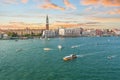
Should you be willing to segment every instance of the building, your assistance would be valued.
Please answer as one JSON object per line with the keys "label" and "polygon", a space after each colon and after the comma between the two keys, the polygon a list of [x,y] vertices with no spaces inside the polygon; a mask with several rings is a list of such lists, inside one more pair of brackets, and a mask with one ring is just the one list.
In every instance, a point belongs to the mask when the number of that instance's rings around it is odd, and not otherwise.
{"label": "building", "polygon": [[44,38],[49,38],[56,37],[56,32],[53,30],[54,31],[50,30],[44,30],[42,36]]}
{"label": "building", "polygon": [[49,19],[47,14],[46,19],[46,30],[43,31],[42,36],[44,38],[49,38],[56,37],[57,36],[57,32],[54,30],[49,30]]}
{"label": "building", "polygon": [[0,33],[0,39],[2,39],[3,38],[3,34]]}
{"label": "building", "polygon": [[96,30],[92,29],[87,29],[82,32],[82,36],[96,36]]}
{"label": "building", "polygon": [[114,29],[113,31],[116,36],[120,36],[120,30],[118,29]]}
{"label": "building", "polygon": [[112,30],[108,29],[103,29],[103,36],[112,36],[113,34]]}
{"label": "building", "polygon": [[81,28],[62,28],[60,29],[59,30],[59,36],[68,37],[74,37],[81,36],[82,32],[81,34]]}
{"label": "building", "polygon": [[100,29],[96,29],[96,35],[98,36],[102,36],[103,35],[103,31]]}
{"label": "building", "polygon": [[16,29],[12,30],[11,28],[11,30],[7,30],[7,32],[12,32],[17,33],[17,35],[21,36],[27,34],[31,34],[29,35],[33,34],[37,35],[38,34],[42,34],[42,31],[44,30],[40,29],[31,29],[28,28],[24,29]]}
{"label": "building", "polygon": [[3,34],[3,39],[8,39],[11,38],[7,35],[9,34]]}
{"label": "building", "polygon": [[4,38],[3,37],[4,31],[0,29],[0,39]]}

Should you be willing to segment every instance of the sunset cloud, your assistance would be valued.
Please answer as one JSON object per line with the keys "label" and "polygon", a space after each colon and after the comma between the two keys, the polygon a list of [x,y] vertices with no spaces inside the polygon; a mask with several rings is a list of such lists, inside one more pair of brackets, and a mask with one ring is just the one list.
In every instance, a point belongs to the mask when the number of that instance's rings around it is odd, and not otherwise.
{"label": "sunset cloud", "polygon": [[[101,16],[99,15],[104,16],[113,16],[111,17],[119,16],[120,14],[120,9],[116,8],[109,9],[107,10],[98,11],[93,9],[95,8],[89,7],[85,9],[84,12],[84,16],[86,13],[86,16]],[[88,13],[89,12],[91,13]]]}
{"label": "sunset cloud", "polygon": [[120,14],[120,9],[113,9],[115,10],[111,10],[107,12],[107,13],[111,15]]}
{"label": "sunset cloud", "polygon": [[65,8],[55,5],[57,4],[50,3],[46,3],[48,4],[42,4],[44,5],[40,6],[40,8],[47,9],[54,9],[61,10],[65,10]]}
{"label": "sunset cloud", "polygon": [[47,9],[52,9],[61,10],[65,10],[65,8],[59,6],[53,3],[49,0],[44,0],[47,2],[44,4],[39,6],[40,8]]}
{"label": "sunset cloud", "polygon": [[101,1],[103,6],[120,6],[120,0],[103,0]]}
{"label": "sunset cloud", "polygon": [[21,0],[22,3],[27,3],[29,1],[27,0]]}
{"label": "sunset cloud", "polygon": [[119,6],[120,6],[120,0],[82,0],[81,3],[83,5],[100,5],[108,7]]}
{"label": "sunset cloud", "polygon": [[[6,4],[18,4],[19,2],[18,0],[0,0],[1,3]],[[19,1],[23,3],[26,3],[30,0],[21,0]]]}
{"label": "sunset cloud", "polygon": [[98,4],[99,0],[82,0],[81,3],[83,5],[94,5]]}
{"label": "sunset cloud", "polygon": [[94,8],[91,7],[89,7],[84,10],[87,12],[88,12],[92,10]]}
{"label": "sunset cloud", "polygon": [[91,18],[91,20],[95,20],[95,21],[103,23],[104,22],[105,23],[106,22],[110,22],[108,23],[113,22],[119,23],[120,19],[120,18],[114,18],[108,17],[110,18],[100,17],[95,17]]}
{"label": "sunset cloud", "polygon": [[67,0],[63,0],[65,5],[67,5],[65,6],[72,9],[76,9],[76,7]]}
{"label": "sunset cloud", "polygon": [[0,2],[4,4],[17,4],[17,1],[15,0],[1,0]]}
{"label": "sunset cloud", "polygon": [[[82,23],[87,24],[108,24],[106,25],[112,24],[117,26],[118,28],[120,25],[120,0],[0,0],[0,6],[1,4],[0,13],[0,24],[7,24],[11,21],[21,22],[28,23],[42,23],[44,26],[45,28],[45,23],[46,15],[47,13],[50,19],[50,26],[56,23],[55,27],[61,26],[65,26],[67,27],[71,26],[72,27],[76,26],[80,27],[77,25]],[[26,23],[25,26],[27,26]]]}

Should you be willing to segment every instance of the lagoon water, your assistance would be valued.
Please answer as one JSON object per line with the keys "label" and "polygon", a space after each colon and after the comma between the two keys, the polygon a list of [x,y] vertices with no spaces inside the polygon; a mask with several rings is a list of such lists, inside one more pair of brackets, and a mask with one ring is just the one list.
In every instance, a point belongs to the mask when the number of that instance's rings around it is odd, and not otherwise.
{"label": "lagoon water", "polygon": [[[22,40],[15,41],[13,40],[0,40],[0,80],[120,80],[120,37],[81,37],[79,38],[55,38],[47,40],[34,39]],[[79,58],[69,61],[63,61],[63,57],[69,55],[75,53],[78,57]],[[62,44],[62,50],[59,50],[57,46]],[[49,48],[49,50],[45,51],[44,48]]]}

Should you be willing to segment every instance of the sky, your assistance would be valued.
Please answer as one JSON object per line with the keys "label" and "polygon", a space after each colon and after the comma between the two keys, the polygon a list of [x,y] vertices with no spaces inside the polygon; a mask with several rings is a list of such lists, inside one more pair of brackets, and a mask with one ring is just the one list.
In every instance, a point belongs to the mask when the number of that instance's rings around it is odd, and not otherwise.
{"label": "sky", "polygon": [[0,0],[0,28],[13,28],[30,27],[41,27],[41,28],[45,27],[45,23],[46,15],[50,16],[49,17],[50,26],[53,27],[57,28],[60,27],[79,27],[81,26],[85,28],[120,28],[120,0]]}

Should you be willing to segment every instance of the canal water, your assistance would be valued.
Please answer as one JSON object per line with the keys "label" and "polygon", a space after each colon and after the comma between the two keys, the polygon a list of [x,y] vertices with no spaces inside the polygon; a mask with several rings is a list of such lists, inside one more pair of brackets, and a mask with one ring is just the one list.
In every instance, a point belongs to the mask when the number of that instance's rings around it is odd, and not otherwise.
{"label": "canal water", "polygon": [[[0,80],[120,80],[120,37],[80,37],[78,38],[62,38],[42,39],[38,39],[18,40],[19,41],[12,40],[0,40]],[[63,57],[70,55],[71,54],[76,54],[78,58],[75,59],[70,61],[63,61]],[[62,45],[62,50],[58,49],[58,45]],[[43,49],[47,48],[47,50]]]}

